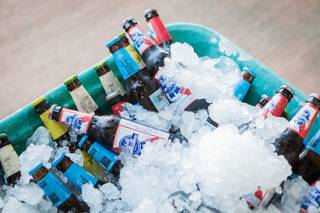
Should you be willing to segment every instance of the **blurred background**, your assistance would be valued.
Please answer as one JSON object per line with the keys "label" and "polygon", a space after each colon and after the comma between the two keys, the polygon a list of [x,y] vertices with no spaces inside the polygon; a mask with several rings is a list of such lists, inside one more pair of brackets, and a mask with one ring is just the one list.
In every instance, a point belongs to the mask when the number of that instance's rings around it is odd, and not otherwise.
{"label": "blurred background", "polygon": [[61,83],[69,76],[75,74],[92,65],[109,54],[104,46],[104,42],[121,32],[121,20],[127,16],[134,16],[146,30],[146,26],[143,16],[144,10],[150,7],[157,9],[161,17],[165,23],[181,22],[192,22],[204,25],[214,29],[225,36],[267,66],[279,74],[305,93],[320,92],[319,82],[320,78],[320,1],[316,0],[271,0],[267,1],[255,0],[236,1],[226,0],[204,0],[200,1],[188,0],[153,1],[143,0],[136,1],[122,0],[103,0],[89,1],[71,0],[67,1],[59,0],[53,1],[31,0],[27,1],[11,0],[0,0],[0,71],[1,75],[0,94],[0,119],[20,108]]}

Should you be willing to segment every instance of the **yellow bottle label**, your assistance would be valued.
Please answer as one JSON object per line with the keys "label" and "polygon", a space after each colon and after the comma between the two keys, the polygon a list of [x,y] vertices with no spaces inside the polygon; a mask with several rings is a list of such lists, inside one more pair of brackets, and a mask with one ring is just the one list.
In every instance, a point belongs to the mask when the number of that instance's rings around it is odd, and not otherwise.
{"label": "yellow bottle label", "polygon": [[48,109],[47,111],[46,111],[40,115],[40,118],[50,133],[53,140],[55,140],[68,132],[68,129],[66,125],[62,124],[59,123],[53,120],[49,119],[48,115],[49,111]]}
{"label": "yellow bottle label", "polygon": [[18,156],[11,144],[5,146],[0,149],[0,161],[2,165],[2,167],[6,175],[6,177],[9,177],[19,171],[20,171],[20,167],[19,160]]}
{"label": "yellow bottle label", "polygon": [[125,48],[134,61],[138,64],[141,69],[145,67],[145,65],[142,59],[138,54],[136,50],[134,49],[132,45],[129,45],[126,47]]}
{"label": "yellow bottle label", "polygon": [[86,170],[92,174],[99,180],[103,182],[105,182],[105,173],[103,168],[99,165],[97,161],[94,160],[87,152],[83,150],[82,152],[83,158],[83,166]]}

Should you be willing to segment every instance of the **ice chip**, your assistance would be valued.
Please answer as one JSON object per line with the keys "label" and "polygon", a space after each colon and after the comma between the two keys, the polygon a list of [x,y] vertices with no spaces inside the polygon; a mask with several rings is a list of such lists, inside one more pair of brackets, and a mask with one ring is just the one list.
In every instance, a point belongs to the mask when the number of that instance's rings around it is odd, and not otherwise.
{"label": "ice chip", "polygon": [[90,212],[94,213],[98,213],[102,211],[103,210],[103,206],[102,204],[103,200],[103,196],[102,192],[95,188],[90,184],[84,184],[82,188],[82,196],[83,200],[87,203],[90,208]]}
{"label": "ice chip", "polygon": [[110,183],[107,183],[103,185],[100,188],[100,190],[103,194],[106,199],[111,200],[119,199],[120,197],[120,192],[116,186],[114,184]]}
{"label": "ice chip", "polygon": [[2,213],[11,213],[15,212],[32,213],[38,213],[39,211],[35,208],[27,204],[23,203],[19,201],[15,198],[11,196],[10,196],[5,203],[5,204],[2,210]]}
{"label": "ice chip", "polygon": [[40,127],[36,129],[36,130],[30,138],[28,138],[26,143],[28,147],[30,144],[41,145],[39,144],[52,145],[52,140],[50,134],[47,128],[40,126]]}
{"label": "ice chip", "polygon": [[20,186],[16,186],[13,191],[16,196],[17,199],[26,203],[32,206],[35,206],[39,204],[42,200],[42,198],[44,194],[42,190],[37,185],[33,183],[31,183],[24,185]]}

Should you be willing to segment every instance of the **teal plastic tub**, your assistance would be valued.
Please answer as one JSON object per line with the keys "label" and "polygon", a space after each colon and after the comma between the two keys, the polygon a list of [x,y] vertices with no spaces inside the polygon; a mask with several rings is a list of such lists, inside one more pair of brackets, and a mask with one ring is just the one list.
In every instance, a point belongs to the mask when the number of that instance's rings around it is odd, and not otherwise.
{"label": "teal plastic tub", "polygon": [[[295,87],[269,69],[224,37],[212,29],[199,25],[187,23],[175,23],[167,26],[169,31],[172,36],[174,41],[185,42],[191,45],[199,56],[217,57],[222,56],[227,56],[231,58],[242,68],[245,66],[254,71],[257,75],[249,92],[245,100],[248,104],[255,105],[263,93],[272,96],[282,84],[287,84],[295,91],[295,97],[288,106],[289,118],[291,118],[304,103],[307,97]],[[32,106],[29,104],[0,121],[0,132],[6,133],[13,144],[19,155],[26,147],[26,141],[42,123]],[[106,112],[110,112],[110,107],[106,105],[104,100],[106,95],[97,75],[93,67],[91,67],[79,74],[79,79],[99,106],[102,111]],[[54,103],[71,108],[75,108],[73,101],[65,86],[62,84],[45,95],[49,103]],[[119,73],[116,67],[111,56],[105,59],[118,77]],[[315,131],[320,128],[320,119],[318,119],[309,133],[308,138],[315,134]]]}

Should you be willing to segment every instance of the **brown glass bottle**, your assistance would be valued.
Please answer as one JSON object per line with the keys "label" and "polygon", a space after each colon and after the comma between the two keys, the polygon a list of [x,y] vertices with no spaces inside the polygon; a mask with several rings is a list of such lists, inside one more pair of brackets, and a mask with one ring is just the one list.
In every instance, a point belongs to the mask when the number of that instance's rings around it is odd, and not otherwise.
{"label": "brown glass bottle", "polygon": [[79,80],[77,76],[72,76],[72,77],[65,81],[64,83],[69,91],[78,110],[81,111],[89,113],[94,113],[98,115],[102,115],[103,114],[101,110],[100,110],[98,106],[88,92],[84,87]]}
{"label": "brown glass bottle", "polygon": [[116,38],[107,44],[107,46],[112,54],[117,65],[120,71],[123,78],[125,78],[128,101],[134,104],[139,103],[146,109],[157,112],[169,104],[169,102],[160,87],[159,83],[156,79],[152,79],[150,75],[146,72],[145,66],[142,60],[138,54],[130,44],[129,41],[123,33],[117,38]]}
{"label": "brown glass bottle", "polygon": [[[45,194],[52,202],[54,206],[58,208],[62,212],[66,212],[66,213],[70,211],[75,212],[89,212],[89,207],[85,202],[81,201],[73,194],[72,194],[68,188],[64,186],[62,182],[45,167],[41,163],[39,165],[28,173],[32,175],[33,179],[39,186],[43,190]],[[62,198],[66,199],[61,203],[60,199]]]}
{"label": "brown glass bottle", "polygon": [[170,54],[167,52],[162,50],[150,37],[145,34],[139,26],[135,19],[131,18],[133,17],[127,17],[123,22],[122,26],[123,28],[133,41],[133,44],[138,51],[146,65],[146,68],[151,76],[152,77],[154,77],[160,67],[164,65],[164,59]]}
{"label": "brown glass bottle", "polygon": [[9,185],[15,185],[19,180],[21,176],[19,161],[18,156],[10,142],[6,134],[2,133],[1,135],[0,133],[0,160],[1,164],[6,176],[7,181]]}
{"label": "brown glass bottle", "polygon": [[316,181],[319,177],[319,168],[315,167],[314,166],[315,170],[310,169],[311,165],[311,161],[306,159],[299,162],[299,157],[300,153],[304,150],[304,146],[303,141],[307,135],[309,131],[316,119],[320,109],[320,99],[318,95],[312,93],[309,97],[305,104],[296,114],[291,120],[287,129],[282,133],[280,137],[275,140],[275,142],[277,153],[284,156],[292,167],[293,173],[300,175],[310,184]]}

